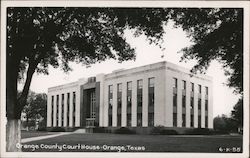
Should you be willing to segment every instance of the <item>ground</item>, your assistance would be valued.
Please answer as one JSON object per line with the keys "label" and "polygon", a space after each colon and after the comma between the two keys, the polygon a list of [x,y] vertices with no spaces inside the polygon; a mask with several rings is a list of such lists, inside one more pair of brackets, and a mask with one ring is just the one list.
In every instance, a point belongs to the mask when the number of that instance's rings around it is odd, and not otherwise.
{"label": "ground", "polygon": [[[72,133],[68,134],[64,135],[46,139],[32,141],[24,143],[22,149],[25,152],[33,151],[44,152],[44,151],[49,152],[51,151],[56,152],[60,151],[73,152],[79,152],[86,151],[90,152],[107,151],[115,152],[119,151],[136,152],[202,152],[216,153],[225,152],[242,152],[242,135],[231,136],[233,135],[214,135],[210,136],[198,135],[139,135],[117,134],[99,133],[86,134]],[[22,139],[30,137],[44,136],[59,133],[45,132],[22,132]]]}

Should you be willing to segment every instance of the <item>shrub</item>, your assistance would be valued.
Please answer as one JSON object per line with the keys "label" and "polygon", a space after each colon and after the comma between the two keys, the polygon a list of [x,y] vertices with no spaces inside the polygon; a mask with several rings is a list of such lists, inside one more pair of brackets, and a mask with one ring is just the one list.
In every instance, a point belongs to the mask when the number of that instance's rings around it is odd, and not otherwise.
{"label": "shrub", "polygon": [[49,131],[52,132],[65,132],[65,129],[61,127],[54,127]]}
{"label": "shrub", "polygon": [[153,128],[150,133],[152,134],[167,135],[178,135],[178,132],[174,130],[170,129],[165,129],[165,127],[161,126],[157,126]]}
{"label": "shrub", "polygon": [[195,129],[190,129],[185,131],[185,134],[192,135],[211,135],[213,132],[207,128],[193,128]]}
{"label": "shrub", "polygon": [[104,127],[97,127],[93,128],[93,133],[106,133],[106,131]]}
{"label": "shrub", "polygon": [[125,127],[121,127],[121,128],[115,130],[114,133],[119,134],[135,134],[136,132],[130,129]]}

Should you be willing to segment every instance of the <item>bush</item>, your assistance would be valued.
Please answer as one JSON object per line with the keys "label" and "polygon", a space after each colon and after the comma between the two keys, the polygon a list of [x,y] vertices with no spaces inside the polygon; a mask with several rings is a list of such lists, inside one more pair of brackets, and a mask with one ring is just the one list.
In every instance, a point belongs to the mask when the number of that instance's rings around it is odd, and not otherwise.
{"label": "bush", "polygon": [[52,132],[65,132],[65,129],[61,127],[54,127],[49,131]]}
{"label": "bush", "polygon": [[121,128],[115,130],[114,133],[119,134],[135,134],[136,132],[130,129],[125,127],[121,127]]}
{"label": "bush", "polygon": [[152,134],[167,135],[178,135],[178,132],[174,130],[170,129],[164,129],[166,128],[162,126],[158,126],[156,127],[155,127],[152,129],[150,133]]}
{"label": "bush", "polygon": [[211,135],[214,133],[212,131],[207,128],[193,128],[195,129],[190,129],[185,131],[185,134],[192,135]]}
{"label": "bush", "polygon": [[107,133],[104,127],[96,127],[94,128],[93,129],[93,133]]}

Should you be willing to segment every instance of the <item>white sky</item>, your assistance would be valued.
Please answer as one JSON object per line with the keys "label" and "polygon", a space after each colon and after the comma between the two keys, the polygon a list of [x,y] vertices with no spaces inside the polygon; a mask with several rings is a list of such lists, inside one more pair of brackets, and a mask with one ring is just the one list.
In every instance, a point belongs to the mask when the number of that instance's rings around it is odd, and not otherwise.
{"label": "white sky", "polygon": [[[152,45],[145,41],[145,36],[143,36],[136,38],[133,37],[131,31],[126,31],[127,40],[131,45],[132,47],[136,47],[136,55],[137,53],[136,61],[129,61],[121,63],[118,63],[118,61],[112,60],[108,60],[104,62],[95,64],[88,68],[79,64],[72,63],[70,64],[73,69],[74,70],[68,73],[63,72],[60,68],[56,69],[49,67],[49,75],[41,75],[34,74],[31,85],[30,90],[39,93],[43,92],[47,93],[48,88],[51,87],[67,83],[76,81],[80,78],[94,76],[99,73],[109,73],[116,69],[125,68],[127,69],[166,60],[166,61],[177,64],[186,68],[191,69],[195,62],[196,61],[189,61],[186,63],[180,61],[181,54],[177,54],[182,48],[191,44],[185,33],[181,28],[176,29],[172,27],[170,22],[167,27],[165,27],[164,43],[163,45],[166,49],[162,52],[160,48],[156,46]],[[226,82],[226,78],[224,75],[223,69],[219,63],[213,60],[206,74],[213,77],[213,105],[214,109],[213,113],[214,117],[218,115],[225,114],[229,115],[234,106],[239,99],[239,95],[233,94],[233,89],[230,89],[226,86],[222,84]],[[164,54],[164,58],[160,57]]]}

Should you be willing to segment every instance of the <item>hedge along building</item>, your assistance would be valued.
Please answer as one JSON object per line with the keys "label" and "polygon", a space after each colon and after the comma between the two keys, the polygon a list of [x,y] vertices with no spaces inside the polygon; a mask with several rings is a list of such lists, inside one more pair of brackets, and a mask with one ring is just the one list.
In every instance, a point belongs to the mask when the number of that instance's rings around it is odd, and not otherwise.
{"label": "hedge along building", "polygon": [[48,89],[47,112],[47,128],[53,127],[76,128],[105,127],[113,129],[119,127],[137,127],[136,129],[143,127],[161,126],[178,129],[195,128],[213,128],[212,81],[211,77],[203,75],[191,75],[188,70],[174,64],[165,61],[157,63],[130,69],[122,69],[114,71],[109,74],[99,74],[86,80],[84,78],[72,83],[54,87]]}

